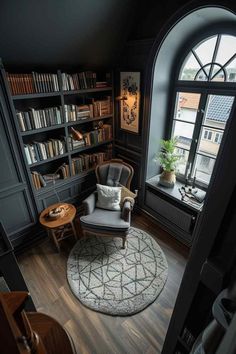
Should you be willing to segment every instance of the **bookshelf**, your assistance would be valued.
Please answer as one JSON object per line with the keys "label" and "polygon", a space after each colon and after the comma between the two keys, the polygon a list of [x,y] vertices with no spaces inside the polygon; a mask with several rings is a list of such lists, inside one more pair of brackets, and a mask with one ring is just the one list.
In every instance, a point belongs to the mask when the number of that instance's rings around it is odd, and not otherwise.
{"label": "bookshelf", "polygon": [[[72,201],[81,199],[95,186],[95,175],[94,171],[97,164],[112,157],[114,106],[112,73],[107,71],[96,72],[90,71],[79,71],[75,73],[63,73],[59,70],[52,73],[7,73],[2,69],[6,87],[9,97],[14,118],[14,124],[17,132],[22,158],[26,168],[30,185],[37,205],[38,212],[50,204],[59,200]],[[78,133],[81,138],[77,141],[74,132]]]}

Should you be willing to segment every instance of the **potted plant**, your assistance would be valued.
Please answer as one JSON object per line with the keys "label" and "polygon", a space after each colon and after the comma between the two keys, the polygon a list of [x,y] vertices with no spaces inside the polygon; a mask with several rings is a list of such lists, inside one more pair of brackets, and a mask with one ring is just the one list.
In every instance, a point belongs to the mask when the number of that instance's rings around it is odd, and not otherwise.
{"label": "potted plant", "polygon": [[175,153],[175,147],[178,141],[178,137],[175,137],[175,138],[167,140],[161,140],[161,151],[157,156],[158,159],[160,164],[163,169],[163,171],[158,182],[162,185],[166,187],[173,187],[176,181],[176,177],[175,173],[178,161],[180,160],[181,156]]}

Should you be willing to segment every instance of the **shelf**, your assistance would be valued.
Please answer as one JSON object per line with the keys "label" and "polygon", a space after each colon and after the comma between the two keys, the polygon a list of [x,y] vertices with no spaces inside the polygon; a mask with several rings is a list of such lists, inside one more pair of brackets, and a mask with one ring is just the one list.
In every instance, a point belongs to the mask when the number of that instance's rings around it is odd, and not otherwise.
{"label": "shelf", "polygon": [[58,129],[64,128],[65,126],[64,122],[63,124],[58,124],[51,126],[43,128],[33,129],[35,130],[30,130],[22,132],[21,133],[22,136],[26,136],[35,134],[48,131]]}
{"label": "shelf", "polygon": [[78,120],[76,121],[59,124],[54,125],[52,126],[41,128],[25,131],[20,133],[22,136],[26,136],[35,134],[52,130],[64,128],[65,126],[80,125],[89,122],[97,121],[99,120],[111,118],[113,117],[112,113],[111,115],[107,115],[99,117],[90,118]]}
{"label": "shelf", "polygon": [[[17,134],[24,159],[29,177],[30,187],[32,188],[36,204],[37,210],[40,211],[49,203],[48,194],[53,195],[54,189],[58,191],[63,191],[62,196],[64,200],[73,201],[84,193],[87,194],[87,191],[95,186],[95,169],[90,169],[73,176],[70,176],[73,170],[74,162],[73,158],[83,154],[89,155],[99,152],[103,152],[107,154],[101,154],[102,160],[108,155],[112,157],[112,152],[109,144],[113,144],[113,138],[92,145],[78,146],[73,150],[69,150],[70,144],[71,128],[78,126],[78,130],[82,132],[91,133],[99,124],[99,120],[110,125],[109,129],[106,129],[106,135],[102,137],[109,137],[114,128],[114,109],[112,113],[110,109],[114,104],[114,87],[110,80],[106,83],[110,86],[89,88],[76,90],[63,90],[62,83],[62,75],[60,69],[57,74],[59,90],[52,92],[45,92],[23,93],[29,86],[22,75],[23,80],[16,81],[13,88],[6,77],[6,84],[12,88],[16,95],[12,95],[8,89],[14,116],[14,122],[17,127]],[[62,136],[66,146],[63,154],[48,158],[43,160],[38,160],[43,155],[37,156],[38,161],[30,164],[27,163],[27,156],[29,161],[32,161],[24,147],[38,141],[43,143],[52,138],[61,140]],[[54,119],[50,119],[47,123],[53,122],[55,125],[38,124],[35,130],[36,125],[27,123],[28,117],[22,114],[23,124],[22,128],[27,129],[30,127],[34,129],[24,131],[20,131],[19,122],[19,117],[14,114],[18,111],[22,112],[29,111],[30,106],[36,110],[53,106],[61,106],[61,117],[60,124],[55,124],[58,120]],[[91,105],[93,97],[95,102],[101,100],[106,96],[110,96],[109,103],[106,99],[107,105],[107,110],[101,111],[105,113],[111,112],[102,116],[98,116],[90,117],[90,113],[85,120],[79,114],[76,121],[65,121],[67,104],[77,103],[75,105],[86,104],[86,98],[88,98]],[[49,174],[64,163],[67,164],[66,173],[60,174],[61,178],[55,181],[55,183],[49,182],[43,187],[39,188],[42,185],[39,178],[31,178],[34,170],[38,175]],[[87,135],[94,141],[98,141],[97,132],[92,135]],[[105,79],[105,72],[97,75],[101,81]],[[101,112],[95,110],[96,107],[93,104],[93,114],[97,115]],[[42,83],[44,78],[43,76],[36,82]],[[32,145],[31,157],[35,147]],[[46,78],[46,83],[45,90],[48,87]],[[87,87],[91,84],[87,80]],[[113,78],[112,72],[108,75]],[[62,180],[63,176],[69,176],[66,178]],[[51,156],[49,154],[47,148],[47,156]],[[17,74],[20,79],[21,74]],[[77,188],[77,184],[82,186]],[[36,184],[39,189],[35,189]],[[18,91],[15,90],[18,85]],[[80,171],[77,167],[76,171]]]}
{"label": "shelf", "polygon": [[29,166],[30,168],[40,165],[50,162],[60,159],[69,155],[68,151],[67,153],[61,154],[63,155],[58,155],[54,157],[44,160],[42,160],[32,164],[29,164]]}
{"label": "shelf", "polygon": [[37,98],[50,97],[60,96],[61,94],[61,92],[59,91],[55,92],[43,93],[34,93],[28,94],[16,95],[12,96],[13,101],[14,100],[31,99]]}
{"label": "shelf", "polygon": [[93,145],[85,146],[81,148],[73,150],[70,151],[71,156],[73,154],[78,153],[91,149],[95,148],[99,146],[105,145],[109,143],[112,143],[113,141],[113,139],[109,139],[111,140],[107,140]]}
{"label": "shelf", "polygon": [[161,186],[158,182],[159,182],[159,175],[153,177],[146,181],[146,186],[147,186],[156,191],[164,195],[186,208],[193,211],[197,212],[201,212],[204,203],[200,203],[196,201],[190,201],[192,200],[184,201],[182,200],[181,195],[179,191],[184,184],[180,183],[182,182],[176,181],[176,182],[173,188],[169,188]]}
{"label": "shelf", "polygon": [[95,168],[91,168],[91,169],[84,171],[79,174],[72,176],[69,177],[64,179],[60,179],[55,181],[55,184],[52,183],[44,187],[39,188],[41,189],[35,190],[36,195],[40,195],[48,192],[55,188],[59,187],[70,182],[72,182],[76,180],[80,180],[82,178],[91,174],[95,171]]}
{"label": "shelf", "polygon": [[34,93],[17,95],[13,95],[12,98],[13,100],[32,99],[37,98],[50,97],[61,96],[61,94],[62,94],[66,96],[68,95],[83,94],[88,93],[101,92],[112,91],[112,87],[106,87],[102,88],[94,88],[79,90],[68,91],[64,91],[61,93],[61,91],[44,93]]}
{"label": "shelf", "polygon": [[68,95],[81,94],[88,93],[99,92],[108,91],[112,91],[112,87],[110,85],[109,87],[97,88],[83,89],[79,90],[63,91],[63,95]]}
{"label": "shelf", "polygon": [[112,118],[114,116],[111,114],[109,115],[105,115],[100,117],[88,118],[75,121],[73,121],[65,123],[67,127],[68,126],[77,125],[83,124],[89,122],[96,121],[104,119]]}

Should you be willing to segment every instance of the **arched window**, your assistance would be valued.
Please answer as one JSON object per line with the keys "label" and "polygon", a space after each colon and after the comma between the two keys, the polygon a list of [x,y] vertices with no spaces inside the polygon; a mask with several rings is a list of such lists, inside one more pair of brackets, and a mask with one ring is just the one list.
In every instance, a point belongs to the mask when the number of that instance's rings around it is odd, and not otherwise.
{"label": "arched window", "polygon": [[186,57],[180,70],[177,81],[175,92],[175,101],[173,112],[172,137],[178,137],[178,142],[176,148],[176,153],[180,154],[181,158],[177,172],[180,178],[189,179],[195,179],[198,184],[206,187],[209,183],[215,162],[226,126],[227,120],[229,119],[235,97],[236,81],[236,37],[224,34],[218,34],[204,40],[192,48],[190,52]]}

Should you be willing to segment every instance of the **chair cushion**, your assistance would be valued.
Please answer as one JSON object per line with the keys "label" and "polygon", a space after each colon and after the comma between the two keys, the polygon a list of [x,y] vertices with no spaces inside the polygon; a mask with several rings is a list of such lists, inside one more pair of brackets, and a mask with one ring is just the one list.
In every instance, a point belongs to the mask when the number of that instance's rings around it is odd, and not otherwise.
{"label": "chair cushion", "polygon": [[131,198],[133,199],[132,203],[134,203],[134,199],[136,198],[136,194],[134,193],[124,186],[120,184],[119,185],[121,188],[121,199],[120,203],[121,207],[122,207],[127,197],[128,199]]}
{"label": "chair cushion", "polygon": [[120,182],[122,185],[126,186],[131,172],[129,168],[121,163],[117,162],[109,163],[109,162],[106,164],[102,164],[102,165],[98,167],[99,183],[104,185],[117,186],[118,186]]}
{"label": "chair cushion", "polygon": [[80,218],[81,224],[82,227],[87,228],[100,229],[118,231],[123,231],[128,230],[130,226],[130,222],[124,221],[121,217],[121,212],[119,211],[110,211],[102,209],[96,208],[95,209],[93,213],[89,215],[83,216]]}
{"label": "chair cushion", "polygon": [[109,210],[120,210],[121,192],[121,187],[112,187],[104,185],[98,184],[97,185],[97,193],[98,197],[96,205],[97,207]]}

